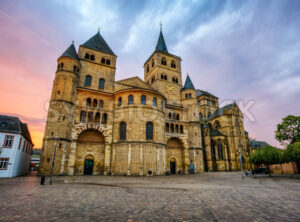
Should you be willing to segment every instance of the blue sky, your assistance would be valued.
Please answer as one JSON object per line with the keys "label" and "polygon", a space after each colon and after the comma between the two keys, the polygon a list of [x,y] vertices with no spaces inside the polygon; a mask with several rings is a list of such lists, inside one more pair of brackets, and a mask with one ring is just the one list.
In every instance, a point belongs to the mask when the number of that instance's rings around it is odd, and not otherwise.
{"label": "blue sky", "polygon": [[[116,79],[138,76],[143,78],[143,63],[154,50],[158,37],[160,20],[163,24],[163,32],[169,52],[182,58],[182,74],[184,79],[189,72],[195,87],[212,93],[219,97],[221,106],[236,100],[245,114],[245,129],[249,131],[250,136],[277,146],[279,144],[273,139],[276,126],[287,114],[300,115],[300,109],[300,1],[286,0],[277,0],[227,1],[223,0],[163,1],[101,1],[57,0],[49,1],[27,0],[1,0],[0,5],[0,65],[4,68],[0,74],[0,80],[9,82],[0,92],[1,100],[3,100],[0,112],[18,115],[33,125],[33,130],[43,131],[46,113],[46,103],[49,99],[56,66],[56,60],[74,39],[76,48],[96,33],[99,25],[101,29],[101,33],[114,52],[118,55],[117,64]],[[11,104],[11,100],[19,98],[22,93],[22,104]],[[26,103],[32,104],[31,108],[21,109]],[[16,88],[18,84],[25,86]]]}

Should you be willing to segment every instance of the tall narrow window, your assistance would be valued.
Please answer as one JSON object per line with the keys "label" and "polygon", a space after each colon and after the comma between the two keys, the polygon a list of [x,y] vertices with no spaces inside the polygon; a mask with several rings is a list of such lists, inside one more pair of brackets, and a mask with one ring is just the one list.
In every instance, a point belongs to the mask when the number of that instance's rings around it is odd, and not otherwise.
{"label": "tall narrow window", "polygon": [[99,89],[104,89],[105,83],[105,79],[101,78],[99,80]]}
{"label": "tall narrow window", "polygon": [[88,122],[93,122],[93,112],[88,112]]}
{"label": "tall narrow window", "polygon": [[149,71],[149,65],[147,63],[146,70],[148,74]]}
{"label": "tall narrow window", "polygon": [[80,114],[80,122],[86,122],[86,112],[85,111],[81,111]]}
{"label": "tall narrow window", "polygon": [[180,133],[183,134],[184,133],[183,128],[182,124],[181,126],[180,124]]}
{"label": "tall narrow window", "polygon": [[97,101],[98,100],[94,99],[92,105],[92,107],[97,107]]}
{"label": "tall narrow window", "polygon": [[176,120],[176,115],[177,114],[173,113],[173,120]]}
{"label": "tall narrow window", "polygon": [[174,60],[171,61],[171,66],[172,68],[176,68],[176,64]]}
{"label": "tall narrow window", "polygon": [[215,148],[214,143],[211,143],[211,154],[212,160],[216,161],[214,160],[216,160],[215,152]]}
{"label": "tall narrow window", "polygon": [[172,119],[172,114],[171,113],[167,114],[169,115],[169,119]]}
{"label": "tall narrow window", "polygon": [[120,140],[126,140],[126,123],[125,122],[121,122],[120,125]]}
{"label": "tall narrow window", "polygon": [[154,96],[153,101],[153,106],[156,107],[157,107],[157,100]]}
{"label": "tall narrow window", "polygon": [[92,77],[89,75],[88,74],[85,78],[85,81],[84,86],[91,86]]}
{"label": "tall narrow window", "polygon": [[91,107],[91,99],[89,98],[87,98],[86,102],[86,106],[89,107]]}
{"label": "tall narrow window", "polygon": [[107,114],[105,112],[102,116],[102,122],[103,124],[107,124]]}
{"label": "tall narrow window", "polygon": [[155,63],[153,58],[152,61],[152,67],[154,67]]}
{"label": "tall narrow window", "polygon": [[128,105],[133,104],[134,103],[134,99],[133,95],[129,95],[128,98]]}
{"label": "tall narrow window", "polygon": [[166,123],[166,132],[169,132],[169,123]]}
{"label": "tall narrow window", "polygon": [[147,96],[143,95],[141,97],[141,103],[142,105],[146,105],[146,97]]}
{"label": "tall narrow window", "polygon": [[118,106],[122,106],[122,97],[119,97],[118,102]]}
{"label": "tall narrow window", "polygon": [[101,100],[99,102],[99,108],[103,109],[104,107],[104,102],[105,101]]}
{"label": "tall narrow window", "polygon": [[174,124],[171,124],[171,133],[174,133]]}
{"label": "tall narrow window", "polygon": [[85,54],[85,59],[89,59],[90,57],[88,53]]}
{"label": "tall narrow window", "polygon": [[176,123],[175,129],[176,133],[179,133],[179,128],[177,124]]}
{"label": "tall narrow window", "polygon": [[106,61],[106,65],[110,65],[110,59],[107,59]]}
{"label": "tall narrow window", "polygon": [[218,154],[219,160],[223,160],[223,149],[221,141],[219,140],[217,145],[218,149]]}
{"label": "tall narrow window", "polygon": [[167,75],[164,75],[164,80],[167,80]]}
{"label": "tall narrow window", "polygon": [[180,117],[178,113],[176,116],[176,120],[180,120]]}
{"label": "tall narrow window", "polygon": [[101,58],[101,63],[103,64],[107,63],[106,62],[105,58]]}
{"label": "tall narrow window", "polygon": [[4,141],[3,147],[8,148],[12,148],[13,144],[14,136],[6,135]]}
{"label": "tall narrow window", "polygon": [[161,62],[162,65],[167,65],[167,63],[165,57],[162,57]]}
{"label": "tall narrow window", "polygon": [[146,139],[151,140],[153,140],[153,123],[151,122],[147,122],[146,125]]}
{"label": "tall narrow window", "polygon": [[100,122],[100,114],[98,111],[95,116],[94,122],[99,124]]}

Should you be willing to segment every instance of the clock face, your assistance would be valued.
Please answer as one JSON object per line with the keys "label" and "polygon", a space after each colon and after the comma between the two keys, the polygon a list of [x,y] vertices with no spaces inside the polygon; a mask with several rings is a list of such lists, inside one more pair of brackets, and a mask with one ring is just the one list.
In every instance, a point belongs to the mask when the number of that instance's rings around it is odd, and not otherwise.
{"label": "clock face", "polygon": [[175,94],[174,86],[166,86],[166,92],[169,94]]}

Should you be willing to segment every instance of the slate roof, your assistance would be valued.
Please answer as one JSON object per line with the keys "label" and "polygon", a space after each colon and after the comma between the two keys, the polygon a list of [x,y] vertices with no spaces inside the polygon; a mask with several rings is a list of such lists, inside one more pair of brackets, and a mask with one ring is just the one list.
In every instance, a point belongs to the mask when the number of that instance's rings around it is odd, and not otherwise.
{"label": "slate roof", "polygon": [[20,121],[18,117],[8,116],[4,115],[0,115],[0,131],[5,132],[12,133],[16,133],[21,134],[32,144],[33,144],[31,138],[29,130],[27,124]]}
{"label": "slate roof", "polygon": [[210,93],[209,92],[197,89],[196,96],[198,97],[202,95],[213,96],[211,97],[219,98]]}
{"label": "slate roof", "polygon": [[187,75],[186,80],[184,86],[181,90],[191,89],[195,90],[195,88],[189,76],[190,75]]}
{"label": "slate roof", "polygon": [[208,120],[214,119],[216,117],[224,115],[224,111],[225,109],[230,110],[233,108],[234,104],[234,103],[230,104],[229,104],[223,107],[219,108],[213,113],[208,117]]}
{"label": "slate roof", "polygon": [[102,52],[113,55],[115,55],[114,53],[104,39],[100,34],[100,32],[97,32],[97,33],[82,45],[83,46],[87,48]]}
{"label": "slate roof", "polygon": [[249,140],[249,144],[251,148],[257,149],[258,148],[262,148],[269,145],[269,144],[264,141]]}
{"label": "slate roof", "polygon": [[161,30],[159,36],[158,41],[156,47],[156,51],[160,51],[163,52],[168,53],[168,51],[163,35]]}
{"label": "slate roof", "polygon": [[63,57],[67,57],[72,58],[78,60],[79,60],[74,44],[72,43],[68,48],[60,57],[60,58]]}
{"label": "slate roof", "polygon": [[219,131],[220,130],[215,129],[211,130],[210,131],[210,136],[226,136]]}

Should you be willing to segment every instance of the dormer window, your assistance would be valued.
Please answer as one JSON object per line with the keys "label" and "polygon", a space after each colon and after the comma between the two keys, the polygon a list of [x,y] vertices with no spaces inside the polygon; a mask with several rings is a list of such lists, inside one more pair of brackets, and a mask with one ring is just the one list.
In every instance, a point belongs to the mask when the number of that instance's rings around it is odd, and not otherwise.
{"label": "dormer window", "polygon": [[7,127],[7,123],[5,122],[1,122],[1,128],[6,128]]}

